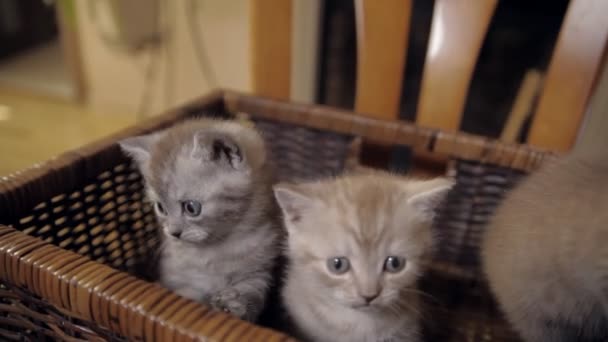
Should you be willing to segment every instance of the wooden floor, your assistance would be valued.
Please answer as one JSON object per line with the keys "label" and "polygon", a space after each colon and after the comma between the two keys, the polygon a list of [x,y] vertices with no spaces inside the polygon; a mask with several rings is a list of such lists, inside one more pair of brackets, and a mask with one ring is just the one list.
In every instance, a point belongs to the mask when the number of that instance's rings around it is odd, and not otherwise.
{"label": "wooden floor", "polygon": [[134,114],[116,113],[94,113],[80,105],[61,100],[4,90],[0,89],[0,176],[25,168],[37,162],[43,161],[53,156],[104,136],[136,122]]}

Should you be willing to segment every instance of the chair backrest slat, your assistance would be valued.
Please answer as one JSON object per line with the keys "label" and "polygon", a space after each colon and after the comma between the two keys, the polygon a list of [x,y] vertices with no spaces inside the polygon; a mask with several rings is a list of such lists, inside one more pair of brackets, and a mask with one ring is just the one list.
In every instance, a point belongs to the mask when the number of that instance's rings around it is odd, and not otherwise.
{"label": "chair backrest slat", "polygon": [[592,91],[594,83],[600,67],[608,36],[608,21],[606,17],[608,10],[608,0],[571,0],[557,42],[547,74],[544,87],[541,93],[538,107],[532,122],[528,139],[528,143],[539,147],[561,151],[567,151],[573,146]]}
{"label": "chair backrest slat", "polygon": [[252,88],[256,95],[271,97],[279,99],[290,99],[292,32],[292,0],[250,0],[251,40],[251,80]]}
{"label": "chair backrest slat", "polygon": [[394,120],[398,119],[403,76],[405,65],[412,5],[412,0],[355,0],[357,35],[357,72],[355,106],[355,111],[369,115],[375,118]]}
{"label": "chair backrest slat", "polygon": [[423,126],[453,131],[459,129],[464,106],[475,65],[490,22],[497,4],[497,0],[482,0],[478,1],[462,0],[436,0],[424,69],[416,122]]}
{"label": "chair backrest slat", "polygon": [[533,111],[535,100],[542,87],[542,76],[541,72],[535,69],[528,69],[525,74],[518,92],[513,103],[511,110],[504,125],[500,138],[501,141],[514,143],[518,141],[523,126]]}

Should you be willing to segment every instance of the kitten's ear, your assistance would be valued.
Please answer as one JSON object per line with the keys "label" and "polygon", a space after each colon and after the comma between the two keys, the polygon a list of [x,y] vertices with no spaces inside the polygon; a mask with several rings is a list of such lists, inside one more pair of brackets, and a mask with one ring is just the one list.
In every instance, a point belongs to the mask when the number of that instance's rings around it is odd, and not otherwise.
{"label": "kitten's ear", "polygon": [[447,178],[438,178],[430,180],[416,182],[408,184],[410,196],[406,202],[423,215],[425,220],[432,220],[435,215],[436,209],[444,199],[449,191],[455,183],[454,180]]}
{"label": "kitten's ear", "polygon": [[123,152],[128,155],[139,164],[140,168],[144,165],[149,161],[152,147],[158,140],[160,136],[160,133],[153,133],[151,134],[138,136],[129,138],[119,141],[119,144]]}
{"label": "kitten's ear", "polygon": [[296,185],[282,183],[273,186],[274,195],[281,209],[286,220],[292,223],[298,222],[304,214],[306,210],[313,206],[314,201]]}
{"label": "kitten's ear", "polygon": [[244,154],[242,150],[234,139],[228,135],[208,132],[198,132],[194,135],[193,148],[191,154],[192,158],[215,162],[227,165],[236,170],[242,170],[247,168],[247,165]]}

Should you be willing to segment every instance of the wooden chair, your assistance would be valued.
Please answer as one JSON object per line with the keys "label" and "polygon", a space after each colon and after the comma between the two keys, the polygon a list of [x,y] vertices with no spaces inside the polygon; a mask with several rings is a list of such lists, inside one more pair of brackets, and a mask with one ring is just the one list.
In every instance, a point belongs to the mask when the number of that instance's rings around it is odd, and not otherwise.
{"label": "wooden chair", "polygon": [[[510,137],[521,127],[523,113],[530,107],[531,95],[540,86],[538,99],[528,136],[528,143],[540,147],[565,152],[573,146],[599,71],[608,36],[608,23],[603,16],[608,12],[608,0],[571,0],[548,68],[542,82],[538,73],[527,76],[513,111],[515,117],[507,125]],[[498,0],[469,1],[465,0],[436,0],[418,104],[417,121],[419,125],[450,131],[459,129],[468,90],[479,53],[497,4]],[[413,0],[355,0],[358,52],[355,111],[363,115],[386,120],[397,120]],[[252,72],[253,90],[255,94],[285,99],[289,98],[290,72],[292,0],[252,0]]]}

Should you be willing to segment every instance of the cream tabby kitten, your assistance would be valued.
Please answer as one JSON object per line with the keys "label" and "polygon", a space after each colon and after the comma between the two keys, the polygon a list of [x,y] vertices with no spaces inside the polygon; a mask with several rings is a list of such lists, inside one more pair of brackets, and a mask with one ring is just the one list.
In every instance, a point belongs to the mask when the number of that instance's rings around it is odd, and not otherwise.
{"label": "cream tabby kitten", "polygon": [[289,262],[285,285],[282,294],[288,312],[302,337],[314,341],[338,342],[377,341],[417,341],[421,340],[419,293],[415,286],[423,270],[423,263],[432,250],[433,240],[431,225],[435,210],[453,184],[450,180],[441,178],[427,181],[413,180],[377,171],[364,174],[344,176],[336,179],[300,184],[279,184],[274,187],[275,195],[283,212],[288,235],[287,255]]}
{"label": "cream tabby kitten", "polygon": [[507,196],[497,211],[486,232],[482,247],[483,266],[492,289],[502,309],[514,327],[527,342],[589,341],[608,341],[607,321],[608,307],[608,160],[605,156],[584,158],[579,155],[572,155],[561,160],[550,162],[525,180]]}

